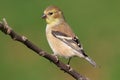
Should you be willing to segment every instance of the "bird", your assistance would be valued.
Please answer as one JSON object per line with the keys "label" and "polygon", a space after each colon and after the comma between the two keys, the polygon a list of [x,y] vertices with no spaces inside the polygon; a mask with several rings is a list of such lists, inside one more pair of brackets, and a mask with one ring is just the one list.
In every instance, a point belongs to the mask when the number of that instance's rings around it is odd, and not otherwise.
{"label": "bird", "polygon": [[46,37],[49,44],[53,52],[53,55],[57,56],[55,57],[61,56],[68,59],[68,63],[67,63],[69,66],[72,57],[76,56],[80,58],[82,58],[86,60],[95,67],[96,67],[96,65],[95,61],[90,58],[85,52],[86,51],[84,51],[79,39],[75,34],[69,25],[66,21],[62,11],[59,7],[52,5],[53,6],[48,6],[44,11],[42,16],[43,20],[44,18],[46,22]]}

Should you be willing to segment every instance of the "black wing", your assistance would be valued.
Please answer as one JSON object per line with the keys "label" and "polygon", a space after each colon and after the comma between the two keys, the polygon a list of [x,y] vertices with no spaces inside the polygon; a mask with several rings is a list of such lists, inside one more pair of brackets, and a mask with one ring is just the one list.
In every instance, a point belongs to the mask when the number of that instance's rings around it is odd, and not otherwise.
{"label": "black wing", "polygon": [[54,36],[62,41],[75,50],[82,53],[86,58],[87,56],[84,51],[80,43],[79,39],[75,36],[76,37],[71,37],[64,33],[57,31],[52,31],[53,36]]}

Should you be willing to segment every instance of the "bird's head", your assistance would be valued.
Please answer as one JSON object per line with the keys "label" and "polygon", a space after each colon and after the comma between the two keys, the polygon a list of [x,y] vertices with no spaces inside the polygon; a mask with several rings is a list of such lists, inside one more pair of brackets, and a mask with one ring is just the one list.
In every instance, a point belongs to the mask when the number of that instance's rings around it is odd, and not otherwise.
{"label": "bird's head", "polygon": [[62,12],[58,7],[54,6],[50,6],[48,7],[44,10],[44,14],[43,14],[42,18],[46,20],[47,24],[56,23],[60,22],[58,21],[63,21],[64,19],[63,13]]}

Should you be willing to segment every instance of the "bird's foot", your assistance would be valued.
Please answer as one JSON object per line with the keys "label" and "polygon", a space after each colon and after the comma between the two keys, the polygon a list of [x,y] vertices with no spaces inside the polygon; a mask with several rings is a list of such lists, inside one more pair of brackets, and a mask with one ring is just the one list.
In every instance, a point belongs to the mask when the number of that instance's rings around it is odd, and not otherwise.
{"label": "bird's foot", "polygon": [[72,71],[73,70],[68,63],[67,66],[69,69],[69,71]]}
{"label": "bird's foot", "polygon": [[54,62],[58,63],[59,61],[58,57],[54,54],[52,54],[56,59],[56,61]]}

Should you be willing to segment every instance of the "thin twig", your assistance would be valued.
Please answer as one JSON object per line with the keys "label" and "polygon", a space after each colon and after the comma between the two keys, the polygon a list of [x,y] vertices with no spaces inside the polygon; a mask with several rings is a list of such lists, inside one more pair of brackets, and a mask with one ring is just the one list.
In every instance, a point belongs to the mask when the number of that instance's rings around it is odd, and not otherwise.
{"label": "thin twig", "polygon": [[18,41],[22,43],[32,50],[34,51],[41,56],[51,61],[52,62],[58,67],[62,70],[67,73],[73,77],[77,80],[87,80],[89,79],[85,77],[74,70],[70,67],[60,61],[57,60],[56,57],[50,54],[49,54],[41,49],[39,48],[25,37],[26,36],[22,36],[13,31],[13,29],[8,25],[6,19],[5,21],[5,17],[1,23],[0,21],[0,30],[7,35],[8,35],[14,40]]}

